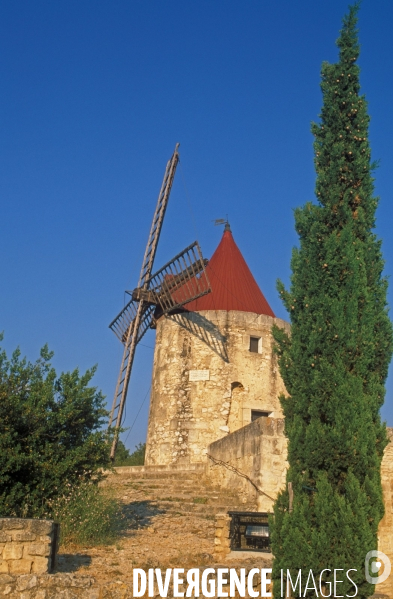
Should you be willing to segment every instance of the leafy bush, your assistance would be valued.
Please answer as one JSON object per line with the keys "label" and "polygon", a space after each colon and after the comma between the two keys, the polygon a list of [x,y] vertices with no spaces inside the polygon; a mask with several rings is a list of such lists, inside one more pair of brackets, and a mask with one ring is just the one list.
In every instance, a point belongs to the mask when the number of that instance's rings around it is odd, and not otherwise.
{"label": "leafy bush", "polygon": [[58,376],[50,363],[53,353],[45,346],[41,351],[40,357],[34,364],[22,359],[17,349],[9,360],[4,350],[0,352],[0,516],[40,517],[47,514],[54,500],[68,494],[70,488],[79,487],[81,482],[100,478],[100,468],[109,465],[106,432],[102,429],[107,413],[104,408],[104,398],[99,390],[89,385],[95,371],[94,367],[81,376],[78,369]]}
{"label": "leafy bush", "polygon": [[81,485],[53,501],[50,507],[50,514],[60,523],[61,545],[75,544],[87,546],[113,543],[118,535],[122,520],[120,505],[109,489],[99,487],[93,483],[82,483]]}
{"label": "leafy bush", "polygon": [[135,448],[135,450],[131,455],[128,449],[126,449],[123,443],[120,440],[118,444],[114,465],[115,466],[135,466],[144,465],[146,448],[146,444],[139,443]]}

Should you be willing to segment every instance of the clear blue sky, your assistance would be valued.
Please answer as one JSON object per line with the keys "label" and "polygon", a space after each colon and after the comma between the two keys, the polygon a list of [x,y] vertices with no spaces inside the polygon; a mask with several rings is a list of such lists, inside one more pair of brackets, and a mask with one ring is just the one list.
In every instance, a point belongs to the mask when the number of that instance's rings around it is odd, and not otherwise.
{"label": "clear blue sky", "polygon": [[[235,0],[46,0],[1,2],[0,7],[0,192],[1,196],[0,327],[5,332],[4,346],[9,352],[18,346],[33,361],[46,341],[55,352],[54,364],[59,371],[99,364],[95,381],[111,402],[123,348],[107,326],[124,304],[124,290],[135,287],[166,161],[179,141],[181,145],[181,165],[178,169],[163,230],[156,267],[198,237],[206,257],[211,256],[223,233],[211,220],[229,215],[234,237],[277,316],[287,318],[274,286],[277,276],[288,282],[291,248],[297,241],[293,226],[293,208],[313,198],[315,179],[310,121],[317,119],[321,106],[320,67],[323,60],[337,60],[336,40],[348,2],[339,0]],[[360,13],[361,81],[372,119],[370,133],[373,158],[381,162],[376,174],[376,191],[381,197],[376,230],[382,239],[387,275],[393,272],[392,203],[393,123],[393,3],[389,0],[364,0]],[[154,332],[145,337],[139,349],[129,393],[126,425],[130,425],[150,386]],[[145,439],[148,399],[126,443],[130,447]],[[382,415],[393,425],[393,369]]]}

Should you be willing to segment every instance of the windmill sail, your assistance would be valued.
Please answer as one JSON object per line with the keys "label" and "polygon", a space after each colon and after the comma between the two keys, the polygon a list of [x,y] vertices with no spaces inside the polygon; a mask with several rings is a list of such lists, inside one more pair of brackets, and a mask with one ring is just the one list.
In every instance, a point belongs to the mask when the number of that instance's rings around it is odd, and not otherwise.
{"label": "windmill sail", "polygon": [[[204,295],[211,291],[210,286],[205,269],[207,262],[203,257],[198,242],[194,242],[175,257],[151,277],[148,281],[148,290],[137,288],[131,293],[134,300],[143,300],[152,304],[159,306],[161,314],[167,313],[180,307],[187,303]],[[204,276],[200,276],[202,272]]]}
{"label": "windmill sail", "polygon": [[[112,406],[109,422],[109,430],[113,427],[115,432],[110,452],[110,456],[113,461],[115,455],[127,392],[137,343],[149,327],[153,318],[154,307],[143,301],[136,304],[131,300],[110,325],[112,329],[124,344],[123,357]],[[148,289],[148,280],[151,276],[155,256],[164,218],[175,173],[179,158],[178,150],[179,144],[176,144],[175,151],[167,164],[157,203],[142,264],[138,288]]]}
{"label": "windmill sail", "polygon": [[155,211],[142,265],[138,287],[145,287],[148,279],[150,278],[160,235],[165,214],[168,203],[171,190],[179,158],[178,150],[179,144],[176,144],[174,153],[167,164]]}
{"label": "windmill sail", "polygon": [[134,320],[137,312],[138,303],[131,299],[122,310],[110,324],[109,327],[113,331],[120,341],[124,342],[123,339],[127,332],[130,325]]}
{"label": "windmill sail", "polygon": [[115,455],[136,347],[149,327],[154,327],[155,313],[159,315],[169,312],[211,291],[205,268],[206,262],[203,258],[199,245],[195,242],[179,254],[153,275],[151,274],[158,243],[179,157],[177,143],[174,153],[167,164],[155,211],[143,260],[138,286],[132,293],[132,298],[115,318],[109,326],[124,345],[123,357],[109,420],[109,428],[115,430],[110,455],[112,461]]}
{"label": "windmill sail", "polygon": [[113,403],[109,421],[109,427],[115,427],[115,436],[113,440],[110,457],[114,459],[118,439],[118,435],[127,394],[128,386],[135,353],[136,346],[149,327],[153,318],[154,306],[146,306],[142,301],[138,306],[136,314],[134,319],[129,326],[125,336],[123,357],[117,384]]}

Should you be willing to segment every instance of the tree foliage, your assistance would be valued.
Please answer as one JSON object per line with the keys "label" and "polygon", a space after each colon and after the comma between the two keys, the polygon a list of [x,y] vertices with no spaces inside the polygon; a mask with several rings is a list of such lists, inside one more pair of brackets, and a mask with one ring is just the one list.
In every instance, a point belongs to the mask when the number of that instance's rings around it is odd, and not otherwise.
{"label": "tree foliage", "polygon": [[[323,106],[319,124],[313,124],[317,204],[309,203],[295,211],[295,227],[300,239],[299,248],[293,249],[291,287],[288,291],[280,281],[278,287],[292,324],[291,337],[275,328],[280,368],[289,396],[281,398],[289,443],[287,480],[293,483],[294,495],[293,512],[289,513],[288,492],[281,493],[275,505],[275,519],[272,541],[275,558],[273,576],[278,580],[280,569],[321,571],[325,568],[357,568],[354,579],[359,587],[359,597],[369,597],[373,588],[364,581],[364,559],[367,551],[377,548],[377,528],[383,513],[380,465],[386,441],[385,425],[381,423],[380,410],[384,400],[384,387],[392,352],[392,327],[388,317],[386,299],[387,283],[383,276],[383,262],[380,243],[373,231],[378,200],[374,195],[368,130],[369,120],[365,98],[360,94],[358,58],[359,48],[356,25],[358,5],[354,4],[345,17],[338,41],[339,59],[335,64],[324,63],[322,67]],[[348,581],[339,587],[342,595],[354,593],[354,588]],[[279,583],[274,593],[279,596]]]}
{"label": "tree foliage", "polygon": [[146,444],[138,443],[135,447],[134,452],[130,454],[130,450],[127,449],[124,444],[121,440],[119,440],[116,451],[114,466],[137,466],[144,465],[146,448]]}
{"label": "tree foliage", "polygon": [[108,463],[108,448],[105,434],[102,429],[107,413],[104,408],[104,396],[89,384],[95,372],[95,367],[80,376],[78,369],[58,376],[50,363],[53,355],[46,346],[41,351],[40,358],[33,364],[22,358],[18,349],[9,360],[4,350],[0,354],[0,516],[38,517],[49,514],[52,501],[68,491],[80,483],[99,476],[99,469]]}

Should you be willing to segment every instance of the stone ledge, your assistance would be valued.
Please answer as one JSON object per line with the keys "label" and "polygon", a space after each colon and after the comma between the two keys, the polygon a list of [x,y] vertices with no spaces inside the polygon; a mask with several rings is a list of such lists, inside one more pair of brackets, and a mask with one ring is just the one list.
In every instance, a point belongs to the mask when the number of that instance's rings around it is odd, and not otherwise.
{"label": "stone ledge", "polygon": [[77,576],[69,574],[58,574],[30,575],[13,576],[6,574],[0,574],[0,596],[5,596],[9,599],[57,599],[61,597],[92,599],[98,599],[102,596],[100,588],[92,577],[85,576]]}
{"label": "stone ledge", "polygon": [[[184,464],[174,465],[156,465],[134,466],[123,466],[115,467],[114,471],[119,474],[147,473],[173,472],[192,471],[205,471],[206,467],[205,463],[199,462],[201,463],[193,463],[185,465]],[[106,471],[107,475],[111,471]]]}
{"label": "stone ledge", "polygon": [[[94,578],[87,576],[79,576],[72,574],[58,574],[36,576],[27,575],[21,576],[0,575],[0,596],[4,596],[8,599],[123,599],[132,598],[132,584],[121,581],[116,581],[99,584]],[[389,599],[388,595],[377,594],[373,595],[370,599]],[[257,575],[254,581],[254,589],[258,591],[260,582]],[[173,598],[173,588],[170,584],[168,599]],[[214,568],[231,566],[227,564],[221,565],[215,564]],[[245,565],[246,576],[252,566]],[[260,555],[258,561],[258,567],[265,567],[260,565]],[[228,586],[224,586],[224,591],[229,591]],[[272,557],[267,554],[263,558]],[[251,596],[246,592],[246,598]],[[235,569],[239,568],[238,564]]]}
{"label": "stone ledge", "polygon": [[[119,580],[99,584],[93,577],[58,573],[51,575],[34,576],[28,575],[15,577],[8,575],[0,575],[0,597],[5,596],[9,599],[126,599],[133,597],[131,580],[126,582]],[[217,580],[217,568],[228,567],[221,564],[214,564],[215,573],[212,575],[212,579]],[[168,591],[168,599],[173,599],[173,584],[171,581]],[[254,586],[257,590],[260,583],[259,577],[255,575]],[[187,582],[179,586],[185,593],[187,586]],[[245,570],[247,575],[250,570],[251,566],[244,564]],[[226,584],[223,588],[224,592],[228,592],[230,588]],[[159,597],[157,587],[154,597]],[[206,567],[199,567],[199,572],[203,571]],[[250,599],[248,592],[245,596]],[[238,565],[234,567],[238,569]],[[258,567],[261,567],[259,562]]]}
{"label": "stone ledge", "polygon": [[57,548],[59,537],[59,525],[54,521],[16,518],[0,518],[0,576],[9,575],[18,575],[43,574],[51,571],[55,565]]}

